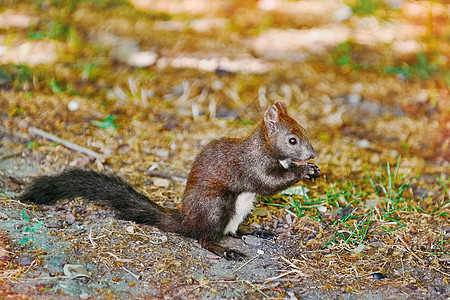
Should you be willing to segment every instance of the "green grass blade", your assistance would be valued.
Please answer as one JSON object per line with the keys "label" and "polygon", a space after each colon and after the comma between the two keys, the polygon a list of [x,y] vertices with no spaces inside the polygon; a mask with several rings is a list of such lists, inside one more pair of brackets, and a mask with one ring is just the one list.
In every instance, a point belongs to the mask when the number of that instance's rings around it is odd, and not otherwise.
{"label": "green grass blade", "polygon": [[31,234],[32,233],[39,229],[42,224],[43,221],[39,221],[39,222],[35,224],[31,230]]}
{"label": "green grass blade", "polygon": [[30,222],[30,220],[26,213],[24,209],[22,209],[22,215],[23,219],[27,221],[28,222]]}
{"label": "green grass blade", "polygon": [[19,245],[22,245],[26,243],[30,240],[30,237],[26,237],[22,239],[19,243]]}

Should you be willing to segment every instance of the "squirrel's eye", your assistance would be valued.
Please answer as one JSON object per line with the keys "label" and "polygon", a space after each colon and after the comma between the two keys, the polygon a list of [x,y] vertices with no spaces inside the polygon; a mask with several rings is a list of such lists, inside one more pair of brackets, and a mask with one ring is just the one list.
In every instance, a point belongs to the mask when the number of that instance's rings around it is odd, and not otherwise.
{"label": "squirrel's eye", "polygon": [[291,138],[290,137],[289,142],[291,145],[295,145],[297,143],[297,139],[295,138]]}

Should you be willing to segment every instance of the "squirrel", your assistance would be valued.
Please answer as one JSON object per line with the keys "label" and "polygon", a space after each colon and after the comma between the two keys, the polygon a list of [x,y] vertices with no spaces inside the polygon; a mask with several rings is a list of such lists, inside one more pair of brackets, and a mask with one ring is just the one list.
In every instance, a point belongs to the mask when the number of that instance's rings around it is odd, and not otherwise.
{"label": "squirrel", "polygon": [[62,199],[82,197],[86,200],[105,204],[116,210],[119,218],[157,227],[163,231],[175,233],[198,240],[203,247],[221,257],[231,260],[241,260],[246,256],[239,251],[222,247],[217,243],[225,236],[241,237],[244,233],[237,228],[252,211],[256,195],[271,196],[293,185],[301,179],[314,180],[319,177],[320,169],[308,160],[316,158],[316,154],[307,136],[306,132],[294,119],[289,116],[284,102],[278,100],[266,110],[263,120],[259,124],[249,135],[243,138],[222,138],[214,140],[207,144],[196,157],[188,177],[180,209],[171,209],[160,206],[135,189],[132,185],[116,175],[100,173],[93,170],[79,169],[68,169],[56,175],[36,177],[18,199],[37,204],[50,204]]}

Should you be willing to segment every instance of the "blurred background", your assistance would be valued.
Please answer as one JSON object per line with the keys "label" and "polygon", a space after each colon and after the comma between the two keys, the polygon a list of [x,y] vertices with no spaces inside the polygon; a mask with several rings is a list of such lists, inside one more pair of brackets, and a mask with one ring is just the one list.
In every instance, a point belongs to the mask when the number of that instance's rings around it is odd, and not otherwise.
{"label": "blurred background", "polygon": [[[370,288],[375,294],[385,287],[384,272],[393,274],[387,294],[393,285],[403,288],[398,297],[411,293],[433,292],[427,298],[448,294],[449,189],[450,131],[450,4],[444,0],[417,1],[409,0],[208,0],[1,0],[0,5],[0,193],[2,209],[10,215],[0,217],[3,228],[16,240],[22,238],[14,223],[21,222],[20,204],[11,199],[23,189],[29,177],[56,172],[66,167],[88,167],[100,170],[112,170],[124,176],[155,201],[171,207],[179,205],[186,178],[195,155],[210,140],[224,136],[241,136],[249,133],[261,119],[267,106],[278,100],[286,101],[290,114],[307,130],[318,155],[314,162],[321,168],[322,178],[313,183],[301,182],[309,191],[306,196],[295,190],[283,195],[261,200],[249,222],[273,230],[279,237],[277,243],[295,252],[273,250],[278,254],[299,259],[284,266],[294,276],[311,279],[302,283],[306,291],[313,285],[351,293]],[[186,284],[185,276],[192,276],[192,268],[174,268],[167,273],[168,260],[179,266],[178,255],[198,259],[191,264],[197,268],[204,263],[204,253],[191,240],[180,239],[175,243],[155,243],[171,256],[148,248],[147,264],[152,272],[143,271],[139,261],[127,262],[127,268],[139,273],[144,296],[155,282],[164,282],[162,293],[175,293],[173,288]],[[52,215],[66,226],[47,229],[60,245],[69,244],[67,255],[80,257],[81,249],[92,249],[89,238],[65,220],[75,220],[72,207]],[[95,240],[103,245],[86,254],[88,265],[99,257],[106,262],[112,258],[103,251],[115,251],[117,258],[130,246],[121,237],[112,249],[108,239]],[[129,233],[126,221],[116,226],[108,218],[96,217],[89,221],[95,232],[121,232],[129,239],[142,239]],[[190,293],[205,285],[202,277],[215,278],[218,270],[202,268]],[[75,247],[63,236],[73,236],[84,235],[85,244]],[[113,288],[118,282],[109,269],[103,267],[103,274]],[[39,216],[51,223],[51,213],[47,211]],[[198,257],[181,252],[198,249]],[[255,261],[255,273],[266,269]],[[249,292],[260,296],[255,289],[242,283]],[[296,253],[296,249],[308,251],[307,257]],[[273,288],[270,296],[285,295]],[[45,231],[37,241],[49,239]],[[54,269],[63,272],[59,260]],[[114,272],[124,271],[111,263]],[[80,148],[96,151],[87,155]],[[86,214],[85,205],[76,208]],[[172,246],[187,244],[182,250]],[[341,298],[339,293],[326,298]],[[12,272],[6,263],[4,272]],[[254,274],[242,278],[254,280]],[[139,257],[134,251],[129,257]],[[300,269],[311,275],[303,276]]]}
{"label": "blurred background", "polygon": [[[183,173],[197,151],[213,137],[244,135],[258,122],[267,106],[277,100],[285,100],[293,116],[307,129],[319,155],[317,161],[327,176],[359,178],[364,168],[403,158],[404,165],[413,176],[429,167],[432,173],[447,165],[450,158],[449,141],[450,132],[449,61],[450,26],[448,22],[450,7],[446,1],[361,0],[280,1],[270,0],[251,1],[153,0],[82,0],[34,1],[3,1],[0,16],[0,85],[1,131],[17,138],[4,140],[3,145],[26,147],[29,154],[39,153],[38,162],[54,169],[67,164],[85,166],[93,162],[82,154],[31,139],[28,127],[35,127],[77,144],[96,150],[106,157],[113,169],[117,162],[122,172],[134,172],[135,167],[177,170]],[[51,160],[48,154],[59,154]]]}

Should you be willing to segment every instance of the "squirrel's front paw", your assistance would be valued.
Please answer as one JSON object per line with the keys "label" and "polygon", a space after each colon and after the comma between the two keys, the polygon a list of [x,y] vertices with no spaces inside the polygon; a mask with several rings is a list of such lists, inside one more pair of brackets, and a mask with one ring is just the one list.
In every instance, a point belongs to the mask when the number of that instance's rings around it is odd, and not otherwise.
{"label": "squirrel's front paw", "polygon": [[313,163],[307,163],[306,167],[306,171],[304,177],[305,178],[312,181],[320,177],[320,170],[317,165],[316,165]]}

